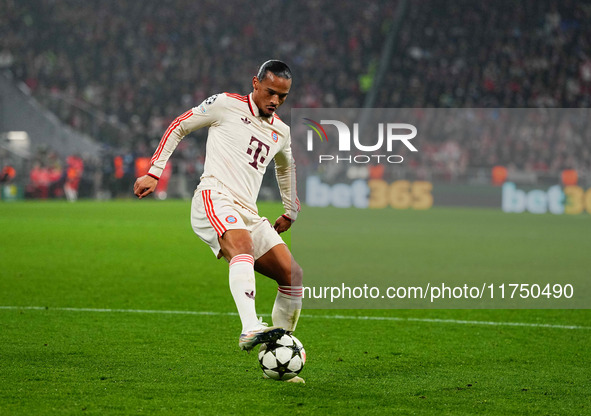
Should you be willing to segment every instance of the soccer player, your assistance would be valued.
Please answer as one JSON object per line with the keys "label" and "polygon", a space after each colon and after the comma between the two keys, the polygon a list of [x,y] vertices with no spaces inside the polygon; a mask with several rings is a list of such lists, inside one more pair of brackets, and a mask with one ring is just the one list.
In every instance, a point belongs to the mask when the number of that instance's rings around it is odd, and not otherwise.
{"label": "soccer player", "polygon": [[[152,159],[148,174],[137,179],[134,186],[134,194],[141,199],[154,192],[166,163],[183,136],[203,127],[209,127],[204,171],[192,200],[191,213],[191,224],[198,237],[210,246],[217,258],[224,257],[229,263],[229,284],[242,324],[242,332],[239,338],[239,348],[249,351],[257,344],[273,341],[295,330],[301,310],[302,286],[302,270],[279,235],[289,229],[297,217],[300,207],[295,188],[295,166],[291,150],[290,128],[274,113],[287,98],[292,82],[292,73],[286,64],[276,59],[264,63],[252,81],[253,91],[247,95],[224,93],[212,96],[174,120],[164,134]],[[275,162],[275,171],[285,212],[272,225],[267,219],[258,215],[256,202],[265,170],[273,158]],[[255,306],[255,270],[278,282],[278,291],[272,311],[273,326],[269,327],[257,318]]]}

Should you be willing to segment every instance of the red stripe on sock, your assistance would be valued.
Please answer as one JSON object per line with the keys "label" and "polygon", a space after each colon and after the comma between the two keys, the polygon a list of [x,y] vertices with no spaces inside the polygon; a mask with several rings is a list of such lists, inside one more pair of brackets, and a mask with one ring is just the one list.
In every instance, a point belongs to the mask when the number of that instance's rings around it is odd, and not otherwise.
{"label": "red stripe on sock", "polygon": [[295,297],[302,297],[303,293],[303,288],[301,287],[293,287],[279,286],[278,289],[279,292],[285,295]]}
{"label": "red stripe on sock", "polygon": [[240,254],[233,257],[230,262],[230,266],[231,266],[239,262],[246,262],[252,264],[250,265],[254,265],[254,260],[253,256],[246,254]]}

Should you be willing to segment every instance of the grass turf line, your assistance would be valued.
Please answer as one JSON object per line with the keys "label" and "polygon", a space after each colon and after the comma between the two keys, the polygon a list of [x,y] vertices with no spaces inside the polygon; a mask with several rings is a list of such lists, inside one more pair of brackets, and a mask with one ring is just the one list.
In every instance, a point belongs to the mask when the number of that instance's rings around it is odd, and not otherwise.
{"label": "grass turf line", "polygon": [[[147,413],[178,414],[242,414],[250,407],[262,412],[308,414],[381,414],[394,411],[425,414],[585,413],[589,411],[588,346],[591,339],[587,331],[566,331],[548,328],[437,325],[430,322],[303,319],[296,334],[305,344],[309,359],[303,374],[308,384],[300,386],[261,380],[254,354],[244,354],[236,348],[239,325],[235,316],[200,316],[112,314],[76,314],[50,310],[44,311],[0,310],[0,414],[124,414]],[[122,201],[108,202],[0,204],[1,241],[0,304],[136,309],[235,311],[227,286],[227,265],[214,261],[209,249],[193,235],[188,222],[188,202]],[[305,314],[325,315],[330,313],[408,318],[527,322],[546,324],[589,326],[589,312],[585,310],[357,310],[337,311],[313,310]],[[430,230],[420,230],[419,237],[438,244],[437,237],[463,222],[467,214],[484,225],[495,219],[489,230],[511,239],[510,227],[500,232],[497,225],[506,221],[503,213],[473,210],[433,210],[426,213],[396,212],[404,239],[413,237],[413,228],[428,220]],[[259,277],[257,298],[260,311],[269,313],[275,291],[274,283]],[[262,209],[272,220],[282,212],[278,204],[263,205]],[[424,271],[437,274],[442,271],[434,264]],[[326,215],[346,215],[338,210],[327,210]],[[566,241],[559,226],[552,231]],[[581,219],[563,219],[565,224]],[[583,260],[573,268],[587,264]]]}

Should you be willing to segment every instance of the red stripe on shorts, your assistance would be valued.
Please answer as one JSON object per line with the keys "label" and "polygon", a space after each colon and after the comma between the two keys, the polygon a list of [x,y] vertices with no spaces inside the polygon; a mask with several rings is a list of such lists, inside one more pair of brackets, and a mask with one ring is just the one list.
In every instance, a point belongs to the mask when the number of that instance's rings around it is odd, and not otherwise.
{"label": "red stripe on shorts", "polygon": [[226,231],[226,229],[220,220],[217,216],[214,211],[213,204],[210,194],[211,190],[202,191],[202,196],[204,203],[205,210],[208,220],[215,230],[217,234],[221,237]]}

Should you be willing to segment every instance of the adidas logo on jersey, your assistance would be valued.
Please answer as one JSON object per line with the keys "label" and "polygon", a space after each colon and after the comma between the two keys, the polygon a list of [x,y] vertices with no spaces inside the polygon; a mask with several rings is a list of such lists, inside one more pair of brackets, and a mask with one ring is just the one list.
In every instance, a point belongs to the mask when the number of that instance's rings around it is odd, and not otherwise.
{"label": "adidas logo on jersey", "polygon": [[243,123],[247,124],[251,124],[251,122],[247,117],[244,117],[240,119],[244,122]]}

